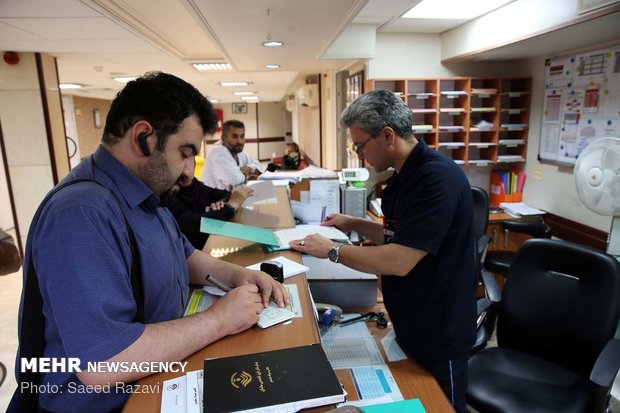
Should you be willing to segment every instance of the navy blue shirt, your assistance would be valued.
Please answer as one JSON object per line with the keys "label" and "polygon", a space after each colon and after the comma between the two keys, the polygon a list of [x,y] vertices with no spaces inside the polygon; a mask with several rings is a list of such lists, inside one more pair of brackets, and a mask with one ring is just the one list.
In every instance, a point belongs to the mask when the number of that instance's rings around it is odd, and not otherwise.
{"label": "navy blue shirt", "polygon": [[429,148],[421,139],[404,164],[400,172],[391,177],[382,195],[382,208],[384,215],[384,243],[395,243],[427,252],[426,256],[404,277],[389,275],[382,275],[382,290],[386,308],[392,321],[399,342],[412,356],[423,364],[427,361],[444,360],[464,354],[471,348],[475,339],[475,307],[473,247],[473,210],[470,183],[454,161]]}
{"label": "navy blue shirt", "polygon": [[[78,179],[93,179],[104,186],[87,182],[75,184],[61,190],[50,199],[43,212],[32,238],[28,238],[26,254],[32,253],[41,291],[45,321],[45,346],[44,357],[78,357],[81,361],[81,368],[86,370],[86,363],[106,360],[131,345],[144,332],[144,325],[134,322],[136,307],[132,292],[130,278],[132,259],[129,239],[123,214],[133,230],[137,243],[144,294],[144,313],[147,324],[176,319],[182,314],[188,293],[189,281],[187,259],[194,251],[180,231],[173,217],[166,208],[159,208],[159,198],[141,181],[100,146],[93,155],[80,163],[62,182]],[[129,395],[114,392],[114,382],[109,393],[72,393],[71,389],[80,389],[81,384],[74,373],[48,373],[43,375],[41,383],[61,386],[62,394],[40,393],[40,406],[48,410],[67,412],[103,412],[122,407]]]}

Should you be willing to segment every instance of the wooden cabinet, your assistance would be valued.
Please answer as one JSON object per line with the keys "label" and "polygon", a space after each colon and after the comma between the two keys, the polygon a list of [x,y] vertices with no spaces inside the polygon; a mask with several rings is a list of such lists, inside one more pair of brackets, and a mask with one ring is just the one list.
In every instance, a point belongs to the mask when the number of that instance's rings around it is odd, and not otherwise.
{"label": "wooden cabinet", "polygon": [[532,237],[522,233],[518,233],[504,230],[500,221],[496,222],[489,222],[487,229],[487,235],[489,236],[490,240],[488,247],[488,251],[495,250],[501,250],[516,251],[524,241]]}
{"label": "wooden cabinet", "polygon": [[440,151],[450,157],[458,164],[478,165],[519,163],[525,161],[530,102],[531,78],[462,78],[412,79],[372,79],[365,82],[365,91],[376,90],[388,90],[400,96],[413,113],[413,129],[417,138],[422,139],[433,149]]}

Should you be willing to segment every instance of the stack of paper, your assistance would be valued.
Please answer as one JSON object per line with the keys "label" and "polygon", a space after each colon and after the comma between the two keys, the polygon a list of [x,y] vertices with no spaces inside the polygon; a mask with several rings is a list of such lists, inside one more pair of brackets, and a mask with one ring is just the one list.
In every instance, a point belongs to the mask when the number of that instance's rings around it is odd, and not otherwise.
{"label": "stack of paper", "polygon": [[272,251],[290,249],[289,243],[295,240],[299,240],[313,234],[318,234],[335,241],[346,243],[350,242],[346,234],[334,227],[330,227],[318,225],[299,225],[294,228],[275,231],[273,233],[279,244],[279,247],[269,246],[268,249]]}
{"label": "stack of paper", "polygon": [[518,216],[540,215],[545,214],[545,211],[531,207],[522,202],[516,203],[500,203],[500,207],[506,212]]}

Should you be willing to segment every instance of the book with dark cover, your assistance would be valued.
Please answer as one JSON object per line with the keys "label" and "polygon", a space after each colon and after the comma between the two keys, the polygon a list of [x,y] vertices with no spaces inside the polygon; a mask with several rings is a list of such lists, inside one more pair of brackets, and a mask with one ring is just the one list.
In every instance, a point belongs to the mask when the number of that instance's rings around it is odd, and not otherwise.
{"label": "book with dark cover", "polygon": [[269,407],[295,407],[299,409],[344,402],[344,392],[320,344],[216,359],[208,359],[204,361],[204,395],[203,400],[205,413],[218,413],[244,411],[249,412],[260,412]]}

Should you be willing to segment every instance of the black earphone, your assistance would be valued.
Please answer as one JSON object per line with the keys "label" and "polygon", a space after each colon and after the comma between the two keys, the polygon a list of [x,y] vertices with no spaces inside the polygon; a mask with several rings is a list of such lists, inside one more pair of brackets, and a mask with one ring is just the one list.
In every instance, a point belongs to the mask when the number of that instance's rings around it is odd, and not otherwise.
{"label": "black earphone", "polygon": [[138,143],[142,152],[146,157],[150,156],[150,151],[148,147],[147,140],[148,134],[144,133],[142,133],[138,135],[137,140],[138,138]]}

